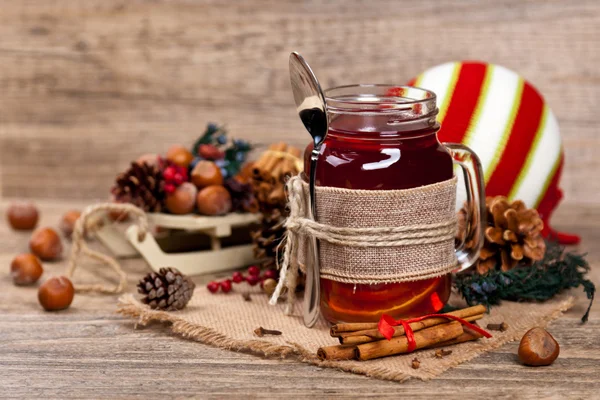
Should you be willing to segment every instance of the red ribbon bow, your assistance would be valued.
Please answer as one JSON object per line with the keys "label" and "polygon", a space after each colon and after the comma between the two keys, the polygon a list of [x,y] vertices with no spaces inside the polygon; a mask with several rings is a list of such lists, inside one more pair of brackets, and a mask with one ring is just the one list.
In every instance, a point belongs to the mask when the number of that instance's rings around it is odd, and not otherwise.
{"label": "red ribbon bow", "polygon": [[415,322],[419,322],[428,318],[439,317],[457,321],[463,325],[479,333],[487,338],[491,338],[493,336],[483,329],[461,318],[452,315],[444,314],[431,314],[415,318],[403,320],[402,319],[396,320],[387,314],[383,314],[378,324],[378,330],[387,340],[391,340],[395,332],[394,326],[402,325],[403,326],[408,343],[408,352],[413,352],[416,348],[416,343],[413,331],[409,324]]}

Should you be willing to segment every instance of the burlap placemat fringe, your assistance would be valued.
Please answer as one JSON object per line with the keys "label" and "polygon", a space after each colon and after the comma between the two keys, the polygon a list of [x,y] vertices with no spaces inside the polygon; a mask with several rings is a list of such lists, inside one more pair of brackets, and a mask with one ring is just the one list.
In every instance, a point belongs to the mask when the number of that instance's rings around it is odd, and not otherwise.
{"label": "burlap placemat fringe", "polygon": [[233,351],[245,351],[271,358],[286,358],[292,355],[296,355],[309,354],[297,345],[280,345],[260,340],[236,340],[214,329],[198,325],[184,320],[177,317],[178,313],[173,313],[154,310],[136,300],[133,295],[129,294],[120,297],[118,305],[117,312],[123,315],[138,318],[136,325],[145,326],[152,322],[166,322],[171,323],[171,331],[187,339],[191,339],[209,345]]}
{"label": "burlap placemat fringe", "polygon": [[[508,322],[510,328],[505,332],[493,332],[494,337],[453,346],[451,355],[439,360],[432,356],[432,350],[368,361],[320,361],[316,355],[318,347],[335,344],[335,340],[329,336],[328,325],[321,320],[314,329],[305,328],[301,321],[301,305],[295,305],[291,318],[267,306],[267,297],[257,292],[253,294],[251,302],[244,302],[240,295],[215,295],[200,292],[195,294],[187,308],[177,312],[168,312],[153,310],[138,301],[130,294],[122,296],[119,301],[118,313],[138,319],[136,325],[144,326],[154,321],[170,323],[172,332],[181,337],[228,350],[250,353],[268,358],[291,359],[321,367],[331,368],[381,379],[403,382],[411,378],[426,380],[432,379],[450,368],[472,359],[483,353],[500,347],[509,342],[520,339],[527,330],[534,326],[544,327],[574,305],[574,298],[569,295],[563,295],[544,303],[517,303],[507,302],[495,308],[479,322],[482,327],[489,323]],[[251,333],[259,326],[283,331],[283,335],[258,338]],[[421,361],[421,368],[415,370],[410,367],[410,362],[416,355]],[[462,302],[455,297],[451,300],[458,306]]]}

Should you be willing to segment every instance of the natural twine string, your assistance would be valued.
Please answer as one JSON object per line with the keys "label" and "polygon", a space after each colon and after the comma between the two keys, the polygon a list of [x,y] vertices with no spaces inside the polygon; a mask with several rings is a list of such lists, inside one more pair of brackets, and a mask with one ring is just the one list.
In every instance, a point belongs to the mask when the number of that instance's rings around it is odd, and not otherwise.
{"label": "natural twine string", "polygon": [[289,179],[286,185],[290,214],[285,224],[286,229],[285,248],[280,273],[281,277],[270,300],[271,305],[276,304],[284,288],[288,289],[286,313],[290,314],[295,299],[298,271],[298,243],[300,236],[313,237],[326,242],[342,246],[357,247],[389,247],[430,244],[453,240],[456,232],[456,219],[452,218],[438,223],[391,227],[361,227],[357,228],[339,227],[320,223],[306,217],[308,205],[305,198],[304,182],[300,176],[296,176]]}
{"label": "natural twine string", "polygon": [[148,220],[146,214],[139,208],[131,204],[119,203],[101,203],[86,208],[75,224],[72,236],[72,246],[67,273],[67,277],[72,278],[82,255],[98,261],[112,268],[119,278],[119,282],[116,286],[112,287],[102,284],[78,284],[74,286],[77,292],[92,292],[108,294],[116,294],[121,293],[125,290],[127,282],[127,275],[123,270],[118,262],[114,258],[91,249],[87,246],[85,237],[86,231],[90,226],[89,222],[91,216],[99,212],[120,212],[136,218],[138,226],[138,240],[143,240],[148,230]]}

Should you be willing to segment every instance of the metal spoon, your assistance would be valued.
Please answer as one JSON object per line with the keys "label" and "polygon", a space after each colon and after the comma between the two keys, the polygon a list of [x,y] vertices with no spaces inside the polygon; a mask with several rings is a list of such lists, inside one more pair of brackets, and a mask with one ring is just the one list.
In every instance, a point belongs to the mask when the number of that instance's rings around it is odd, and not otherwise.
{"label": "metal spoon", "polygon": [[[312,218],[316,220],[315,186],[317,161],[319,156],[320,150],[328,131],[328,123],[326,103],[321,87],[314,73],[301,55],[296,52],[291,52],[289,60],[290,79],[297,111],[305,127],[313,139],[314,145],[311,155],[309,185]],[[316,238],[312,238],[312,249],[313,263],[312,268],[307,267],[306,285],[304,304],[304,325],[310,328],[314,326],[319,317],[320,295],[320,272],[318,244]]]}

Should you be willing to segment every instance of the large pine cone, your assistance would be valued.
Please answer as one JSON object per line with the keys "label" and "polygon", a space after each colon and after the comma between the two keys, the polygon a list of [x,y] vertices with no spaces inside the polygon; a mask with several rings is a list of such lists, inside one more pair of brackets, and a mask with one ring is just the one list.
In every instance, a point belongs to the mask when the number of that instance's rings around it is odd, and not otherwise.
{"label": "large pine cone", "polygon": [[[504,271],[510,270],[519,264],[530,265],[535,261],[542,260],[545,254],[546,246],[544,239],[541,234],[544,225],[536,209],[528,209],[522,201],[518,200],[510,202],[503,196],[486,198],[487,218],[487,226],[484,231],[484,242],[477,265],[478,274],[484,274],[491,270],[498,268]],[[465,230],[466,210],[464,207],[459,213],[459,233],[458,240],[463,240]],[[465,247],[470,248],[475,247],[475,242],[468,242]],[[471,221],[471,227],[475,228],[479,221]]]}
{"label": "large pine cone", "polygon": [[158,273],[153,272],[146,275],[137,285],[139,293],[144,295],[142,302],[149,305],[152,309],[159,309],[168,311],[179,310],[184,308],[192,297],[195,285],[191,279],[174,268],[161,268]]}
{"label": "large pine cone", "polygon": [[160,212],[163,200],[165,196],[163,179],[161,169],[156,165],[150,165],[146,163],[132,163],[130,168],[117,176],[116,182],[111,191],[116,202],[132,204],[147,212]]}
{"label": "large pine cone", "polygon": [[229,178],[224,183],[225,188],[229,191],[232,201],[232,210],[238,212],[242,212],[255,213],[259,211],[259,206],[250,183],[243,183],[235,178]]}
{"label": "large pine cone", "polygon": [[277,257],[281,258],[283,254],[284,246],[282,242],[286,233],[286,229],[284,225],[286,217],[279,208],[263,213],[259,229],[252,233],[252,237],[254,246],[254,254],[255,258],[263,260],[262,266],[266,268],[277,267]]}

